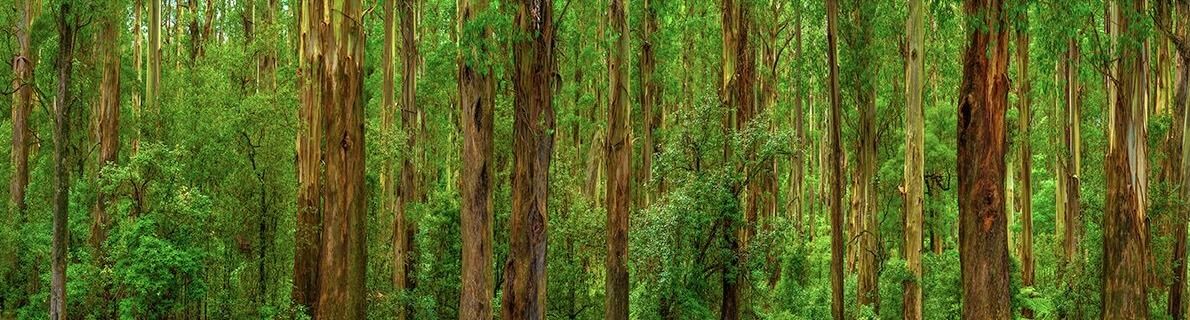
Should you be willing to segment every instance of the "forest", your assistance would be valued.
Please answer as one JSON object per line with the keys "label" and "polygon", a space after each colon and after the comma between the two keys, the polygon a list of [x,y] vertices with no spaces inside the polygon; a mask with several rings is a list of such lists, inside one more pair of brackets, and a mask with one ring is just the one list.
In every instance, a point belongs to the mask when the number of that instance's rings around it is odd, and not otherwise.
{"label": "forest", "polygon": [[1190,194],[1190,0],[0,0],[0,55],[11,55],[0,76],[11,81],[0,99],[0,175],[8,178],[0,211],[0,319],[945,319],[1187,319],[1186,257]]}

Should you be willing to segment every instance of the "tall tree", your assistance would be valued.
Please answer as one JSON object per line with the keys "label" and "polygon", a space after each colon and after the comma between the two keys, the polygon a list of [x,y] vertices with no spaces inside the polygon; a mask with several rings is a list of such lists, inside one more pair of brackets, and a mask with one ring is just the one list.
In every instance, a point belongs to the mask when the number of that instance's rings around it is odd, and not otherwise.
{"label": "tall tree", "polygon": [[[402,84],[400,110],[402,127],[405,131],[406,145],[410,151],[405,154],[401,171],[402,176],[394,221],[392,242],[394,267],[392,277],[393,288],[397,292],[404,292],[409,286],[410,261],[412,245],[410,241],[412,230],[407,212],[409,205],[420,198],[419,173],[414,161],[418,148],[420,129],[418,125],[420,110],[416,103],[416,75],[419,56],[416,41],[415,8],[416,0],[401,0],[397,5],[400,16],[401,50],[402,62]],[[401,320],[405,319],[407,306],[397,309],[397,318]]]}
{"label": "tall tree", "polygon": [[315,31],[316,41],[306,42],[307,50],[314,50],[321,69],[316,70],[313,79],[323,79],[318,97],[327,121],[326,180],[324,195],[317,303],[315,317],[321,319],[358,319],[366,317],[366,223],[365,208],[363,112],[362,94],[364,51],[364,40],[363,26],[358,23],[362,17],[362,3],[358,0],[310,0],[303,12],[309,11],[308,17],[324,17],[307,22]]}
{"label": "tall tree", "polygon": [[[161,9],[162,0],[149,0],[149,14],[150,16],[148,28],[147,59],[147,67],[145,89],[145,96],[146,112],[150,114],[149,123],[155,123],[154,130],[150,130],[152,138],[161,139],[160,132],[160,104],[159,106],[162,45],[161,33],[162,23]],[[143,194],[140,198],[136,199],[138,203],[144,203]],[[146,121],[141,121],[143,126]]]}
{"label": "tall tree", "polygon": [[[751,4],[746,1],[734,0],[723,0],[721,8],[722,38],[722,73],[720,99],[730,111],[724,114],[724,131],[743,131],[751,121],[755,113],[756,98],[754,85],[755,75],[755,56],[750,40],[752,20],[750,10]],[[722,297],[720,311],[722,320],[739,319],[741,306],[748,307],[746,303],[741,303],[741,289],[746,289],[743,285],[747,276],[741,271],[750,241],[755,232],[755,223],[761,202],[762,186],[759,179],[745,179],[742,189],[746,191],[744,206],[743,228],[737,225],[736,218],[726,215],[721,217],[719,223],[725,231],[721,233],[725,244],[734,254],[729,256],[728,261],[722,264],[721,281]],[[743,157],[748,165],[753,165],[751,160],[755,160],[755,149],[749,146]],[[724,144],[724,158],[730,157],[733,151],[730,144]]]}
{"label": "tall tree", "polygon": [[1062,219],[1065,227],[1063,234],[1063,240],[1064,254],[1067,264],[1078,264],[1080,259],[1078,246],[1081,236],[1081,211],[1080,200],[1081,162],[1081,86],[1079,82],[1080,52],[1078,41],[1073,38],[1068,41],[1065,62],[1064,74],[1065,80],[1065,114],[1063,118],[1063,126],[1065,149],[1069,155],[1062,165],[1059,185],[1063,187],[1061,194],[1063,205]]}
{"label": "tall tree", "polygon": [[852,20],[845,39],[855,67],[847,68],[855,72],[848,78],[858,106],[857,161],[853,175],[852,214],[855,233],[851,235],[857,246],[849,253],[854,255],[857,263],[857,300],[859,306],[867,306],[879,311],[879,286],[877,270],[880,266],[880,240],[877,213],[876,173],[877,163],[876,96],[875,74],[868,68],[875,68],[874,64],[878,62],[871,47],[874,40],[873,20],[874,14],[874,4],[866,1],[852,1],[849,7]]}
{"label": "tall tree", "polygon": [[612,28],[613,44],[610,49],[609,79],[610,91],[608,114],[609,133],[606,144],[607,162],[607,244],[608,252],[606,260],[606,319],[628,319],[628,271],[627,267],[628,247],[627,243],[630,205],[632,195],[630,182],[632,141],[628,138],[631,128],[629,124],[628,87],[627,81],[629,61],[627,55],[629,39],[629,30],[627,22],[627,10],[624,0],[611,0],[609,11],[610,24]]}
{"label": "tall tree", "polygon": [[513,66],[514,112],[513,145],[514,165],[512,179],[512,208],[509,233],[509,256],[505,267],[502,314],[504,319],[544,319],[546,298],[546,250],[548,223],[549,169],[552,156],[556,124],[553,106],[553,88],[556,69],[555,52],[555,30],[552,0],[517,0],[517,13],[513,21],[518,33],[526,36],[513,45]]}
{"label": "tall tree", "polygon": [[[1148,289],[1147,262],[1149,258],[1146,220],[1147,164],[1144,147],[1146,100],[1147,89],[1144,84],[1143,59],[1142,49],[1137,43],[1121,41],[1114,64],[1113,76],[1110,80],[1115,94],[1111,109],[1108,136],[1108,154],[1105,162],[1107,177],[1106,207],[1104,213],[1103,238],[1103,318],[1108,319],[1144,319],[1148,317]],[[1109,10],[1110,19],[1115,22],[1110,32],[1113,38],[1120,36],[1133,36],[1136,20],[1132,17],[1138,17],[1144,9],[1144,0],[1119,0],[1114,3],[1113,10]]]}
{"label": "tall tree", "polygon": [[459,28],[463,33],[459,38],[461,43],[458,59],[458,73],[461,115],[460,120],[463,130],[463,150],[461,227],[462,231],[462,281],[459,314],[460,319],[492,319],[492,301],[494,287],[493,261],[493,206],[492,202],[493,174],[492,162],[493,154],[493,110],[494,82],[491,65],[485,62],[489,56],[485,43],[492,37],[492,30],[477,19],[487,8],[488,0],[461,0],[458,5]]}
{"label": "tall tree", "polygon": [[904,319],[922,319],[922,289],[920,285],[922,274],[921,257],[922,251],[924,194],[924,115],[922,102],[924,57],[924,25],[922,0],[909,0],[909,16],[906,21],[906,30],[908,49],[906,53],[906,147],[904,176],[905,216],[903,251],[907,266],[913,278],[903,282],[903,311]]}
{"label": "tall tree", "polygon": [[20,15],[18,24],[14,30],[18,51],[12,62],[14,77],[13,83],[14,99],[11,110],[12,132],[11,162],[12,172],[9,182],[10,200],[10,221],[24,221],[27,208],[25,196],[29,180],[29,170],[28,163],[30,138],[29,117],[31,111],[34,88],[33,81],[34,58],[31,48],[31,37],[34,14],[34,9],[38,2],[33,0],[22,0],[20,4]]}
{"label": "tall tree", "polygon": [[[120,39],[122,23],[123,6],[107,6],[106,15],[100,23],[100,38],[98,44],[101,57],[101,75],[99,105],[96,116],[98,120],[98,135],[100,147],[98,161],[100,167],[116,163],[119,149],[120,86],[121,64]],[[101,191],[96,195],[96,201],[92,214],[91,236],[90,241],[92,246],[97,252],[101,252],[101,246],[106,239],[109,226],[109,216],[107,212],[107,208],[112,199],[105,193]]]}
{"label": "tall tree", "polygon": [[[382,207],[385,213],[393,217],[393,225],[391,239],[392,252],[391,261],[393,265],[391,277],[394,291],[394,297],[399,297],[405,285],[405,238],[404,209],[399,200],[397,180],[394,174],[393,161],[386,157],[383,163],[381,183],[382,187],[381,194]],[[395,101],[394,92],[395,87],[394,72],[396,27],[395,4],[396,0],[389,0],[383,2],[384,18],[384,42],[382,62],[383,73],[382,88],[382,114],[381,125],[386,137],[392,137],[395,133],[393,129],[394,114],[400,111]],[[404,318],[404,308],[397,310],[398,318]]]}
{"label": "tall tree", "polygon": [[970,32],[963,62],[964,68],[958,108],[958,188],[961,272],[963,297],[963,319],[1006,319],[1011,317],[1009,282],[1009,261],[1007,245],[1004,183],[1006,138],[1005,131],[1005,116],[1009,83],[1007,76],[1008,58],[1008,33],[1003,0],[965,0],[966,15],[975,21],[977,27]]}
{"label": "tall tree", "polygon": [[67,319],[66,300],[66,281],[68,234],[67,224],[70,180],[67,168],[68,146],[70,139],[70,104],[73,99],[70,91],[76,34],[80,26],[78,16],[73,13],[73,1],[63,1],[59,6],[57,19],[58,35],[58,51],[55,60],[56,84],[54,104],[53,138],[54,142],[53,153],[54,172],[53,179],[52,247],[51,260],[51,281],[49,318],[55,320]]}
{"label": "tall tree", "polygon": [[830,117],[828,138],[830,142],[830,171],[829,180],[830,196],[829,200],[831,232],[831,263],[832,311],[833,319],[838,320],[844,319],[843,305],[843,259],[844,253],[842,195],[842,178],[843,152],[840,142],[840,118],[839,75],[837,49],[838,28],[837,23],[838,7],[837,0],[827,0],[827,27],[829,82]]}
{"label": "tall tree", "polygon": [[644,121],[642,125],[644,131],[643,144],[641,154],[641,176],[638,180],[638,193],[643,193],[642,202],[636,205],[643,207],[649,205],[657,192],[663,192],[661,185],[652,185],[653,174],[652,163],[658,149],[656,134],[657,129],[663,124],[665,115],[664,108],[660,106],[661,88],[656,79],[656,52],[654,35],[657,31],[658,25],[656,8],[653,4],[653,0],[642,0],[642,10],[643,20],[639,28],[641,35],[641,45],[639,61],[640,100]]}
{"label": "tall tree", "polygon": [[[1183,23],[1175,36],[1170,24],[1162,24],[1162,28],[1169,36],[1174,48],[1180,58],[1182,68],[1177,90],[1174,94],[1174,111],[1182,111],[1181,152],[1180,174],[1181,194],[1183,199],[1190,198],[1190,147],[1190,120],[1190,113],[1190,79],[1190,28]],[[1178,219],[1175,225],[1175,241],[1173,262],[1174,278],[1169,294],[1169,304],[1168,311],[1171,317],[1178,320],[1185,319],[1186,312],[1185,303],[1186,260],[1187,248],[1187,225],[1184,219]],[[1178,7],[1178,15],[1183,22],[1190,18],[1190,1],[1180,1]]]}
{"label": "tall tree", "polygon": [[[1018,185],[1021,231],[1019,242],[1022,286],[1034,286],[1033,226],[1031,205],[1032,199],[1031,177],[1032,163],[1031,134],[1031,82],[1029,72],[1029,30],[1027,1],[1021,1],[1015,31],[1017,68],[1018,122],[1019,187]],[[1025,318],[1033,318],[1033,310],[1026,308],[1021,311]]]}
{"label": "tall tree", "polygon": [[296,221],[293,299],[312,316],[316,314],[318,301],[322,234],[323,201],[322,192],[325,185],[322,162],[325,155],[322,145],[326,122],[321,104],[331,96],[328,75],[321,69],[327,55],[320,47],[321,33],[327,31],[321,19],[324,2],[305,0],[301,2],[299,20],[300,42],[298,46],[299,56],[299,71],[303,76],[297,78],[299,84],[301,105],[299,112],[300,127],[297,138],[298,176],[297,216]]}

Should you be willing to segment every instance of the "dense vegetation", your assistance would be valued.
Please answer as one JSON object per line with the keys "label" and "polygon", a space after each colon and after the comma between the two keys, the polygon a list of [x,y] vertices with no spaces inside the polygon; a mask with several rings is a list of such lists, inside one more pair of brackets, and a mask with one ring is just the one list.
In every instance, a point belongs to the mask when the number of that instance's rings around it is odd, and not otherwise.
{"label": "dense vegetation", "polygon": [[0,76],[13,84],[4,93],[0,171],[8,175],[0,222],[0,319],[316,318],[321,319],[1006,319],[1184,319],[1190,152],[1190,0],[381,0],[0,0],[1,49],[13,57]]}

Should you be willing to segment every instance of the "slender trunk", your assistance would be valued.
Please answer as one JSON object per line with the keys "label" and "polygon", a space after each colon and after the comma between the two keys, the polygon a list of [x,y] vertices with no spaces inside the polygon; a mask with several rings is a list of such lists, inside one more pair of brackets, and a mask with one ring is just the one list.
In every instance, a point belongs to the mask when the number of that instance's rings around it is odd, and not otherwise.
{"label": "slender trunk", "polygon": [[357,0],[336,1],[323,4],[321,0],[311,0],[310,4],[302,10],[309,11],[309,17],[325,17],[320,21],[305,22],[318,29],[306,50],[314,50],[322,68],[315,71],[315,78],[324,80],[318,98],[327,121],[326,180],[324,196],[321,242],[322,252],[319,265],[318,298],[315,319],[358,319],[366,317],[366,227],[364,187],[364,152],[362,88],[364,54],[363,50],[364,36],[362,27],[358,22],[362,17],[361,2]]}
{"label": "slender trunk", "polygon": [[[400,24],[402,67],[402,76],[400,106],[401,124],[405,132],[407,151],[404,156],[401,173],[400,193],[396,204],[393,228],[393,266],[392,281],[394,291],[403,292],[409,288],[409,279],[412,244],[408,240],[413,232],[407,213],[410,204],[418,201],[420,192],[419,173],[414,161],[419,149],[418,107],[416,103],[416,73],[418,56],[415,36],[416,28],[414,16],[416,8],[414,0],[400,0],[396,5],[400,15]],[[405,319],[407,310],[411,306],[402,302],[396,313],[396,319]]]}
{"label": "slender trunk", "polygon": [[[1190,28],[1183,26],[1177,43],[1181,45],[1178,52],[1182,62],[1181,76],[1177,91],[1174,95],[1174,112],[1181,112],[1182,116],[1181,148],[1180,179],[1181,194],[1183,199],[1190,197],[1190,148],[1185,147],[1190,145],[1190,104],[1190,42]],[[1169,313],[1172,318],[1178,320],[1185,319],[1185,292],[1187,241],[1187,223],[1183,220],[1179,219],[1175,226],[1175,241],[1173,257],[1174,278],[1169,295]],[[1180,15],[1190,19],[1190,3],[1183,2],[1180,8]]]}
{"label": "slender trunk", "polygon": [[827,0],[827,26],[830,114],[829,136],[830,146],[830,196],[828,200],[830,208],[831,238],[831,263],[832,315],[834,320],[844,320],[843,303],[843,261],[844,253],[842,195],[842,179],[843,151],[840,144],[841,103],[839,93],[837,46],[837,23],[838,7],[837,0]]}
{"label": "slender trunk", "polygon": [[963,296],[963,319],[1007,319],[1011,316],[1009,282],[1009,262],[1006,238],[1005,192],[1004,188],[1006,143],[1005,116],[1009,83],[1006,73],[1008,64],[1008,37],[1006,17],[1003,13],[1003,0],[966,0],[965,5],[967,16],[985,25],[971,32],[964,59],[964,72],[958,109],[958,158],[960,229],[960,254]]}
{"label": "slender trunk", "polygon": [[795,219],[796,231],[799,241],[804,241],[807,228],[814,228],[806,225],[804,178],[808,145],[804,128],[804,101],[807,90],[805,85],[806,81],[800,78],[804,71],[805,61],[803,53],[803,17],[806,11],[802,4],[799,0],[795,4],[797,12],[795,27],[795,73],[799,78],[795,79],[793,103],[794,107],[793,114],[795,131],[792,168],[791,172],[792,176],[790,201],[794,202],[792,206],[793,216],[788,218]]}
{"label": "slender trunk", "polygon": [[[876,90],[874,73],[859,70],[852,79],[851,87],[855,91],[858,106],[859,124],[857,139],[857,162],[853,184],[855,188],[853,194],[855,233],[850,237],[857,240],[854,253],[858,270],[857,297],[858,305],[870,307],[873,311],[879,312],[879,284],[877,271],[880,267],[881,254],[879,229],[877,217],[875,180],[877,155],[876,108]],[[871,45],[873,41],[872,13],[867,4],[857,3],[851,7],[855,33],[847,42],[857,65],[871,65],[879,62],[872,52]]]}
{"label": "slender trunk", "polygon": [[[1020,251],[1021,277],[1023,286],[1034,286],[1033,226],[1031,204],[1032,200],[1031,177],[1032,154],[1031,145],[1031,82],[1029,72],[1029,49],[1028,22],[1027,10],[1022,10],[1017,22],[1016,37],[1016,52],[1018,77],[1017,86],[1019,120],[1018,135],[1019,150],[1019,198],[1021,234],[1019,241]],[[1021,314],[1026,318],[1033,319],[1033,310],[1024,307]]]}
{"label": "slender trunk", "polygon": [[642,124],[644,131],[644,143],[641,156],[641,167],[642,173],[637,185],[638,192],[643,193],[642,203],[636,204],[641,207],[647,207],[660,190],[658,185],[654,184],[652,168],[653,158],[657,152],[657,144],[655,133],[664,121],[664,114],[659,105],[659,92],[660,87],[655,80],[656,58],[653,38],[657,28],[656,9],[652,7],[651,0],[642,0],[643,5],[642,12],[644,21],[640,24],[641,36],[641,51],[639,60],[640,96],[641,109],[646,121]]}
{"label": "slender trunk", "polygon": [[921,262],[923,221],[924,194],[924,119],[922,99],[923,85],[924,25],[922,0],[909,0],[909,14],[906,24],[906,31],[908,47],[906,54],[906,138],[904,179],[905,217],[903,250],[908,269],[914,278],[903,282],[903,319],[922,320],[922,289],[920,285],[922,274]]}
{"label": "slender trunk", "polygon": [[[160,125],[161,125],[161,115],[159,102],[160,88],[160,75],[162,47],[161,32],[162,25],[161,10],[162,0],[148,0],[150,4],[149,9],[150,18],[149,23],[147,74],[145,88],[146,111],[150,116],[148,123],[152,123],[156,127],[151,132],[151,139],[161,139]],[[142,193],[142,198],[138,199],[138,203],[145,203]]]}
{"label": "slender trunk", "polygon": [[[464,140],[463,149],[461,228],[462,232],[462,279],[459,319],[492,319],[492,299],[494,287],[493,261],[493,206],[492,199],[493,177],[492,161],[493,155],[493,112],[494,82],[491,65],[481,63],[473,65],[468,61],[485,61],[489,54],[484,45],[491,38],[492,30],[486,27],[478,33],[464,33],[459,35],[460,49],[458,60],[461,121]],[[488,0],[463,0],[458,3],[459,30],[468,30],[467,25],[475,22],[475,18],[487,10]]]}
{"label": "slender trunk", "polygon": [[[101,63],[101,76],[99,106],[97,114],[100,147],[98,161],[100,168],[116,162],[119,148],[120,84],[121,55],[119,43],[121,21],[119,14],[105,18],[101,23],[100,45]],[[98,256],[102,256],[102,244],[106,241],[109,224],[109,217],[107,211],[111,197],[100,190],[96,197],[96,202],[92,212],[92,218],[90,243]],[[102,179],[102,169],[99,175]]]}
{"label": "slender trunk", "polygon": [[529,36],[516,42],[513,49],[514,65],[513,79],[515,98],[513,141],[514,165],[512,180],[512,210],[510,225],[509,257],[505,269],[502,308],[503,319],[545,319],[547,231],[548,227],[549,167],[553,152],[555,121],[553,98],[554,72],[556,71],[553,2],[548,0],[518,0],[514,24],[519,32]]}
{"label": "slender trunk", "polygon": [[[1112,103],[1107,160],[1105,161],[1107,176],[1106,208],[1104,213],[1103,270],[1103,318],[1108,319],[1144,319],[1148,317],[1148,282],[1147,264],[1149,259],[1145,201],[1144,196],[1147,192],[1146,163],[1144,145],[1146,104],[1144,98],[1148,89],[1144,86],[1143,55],[1140,46],[1129,44],[1120,47],[1113,71],[1112,83],[1115,91],[1115,99]],[[1115,10],[1111,15],[1116,27],[1111,30],[1112,38],[1133,33],[1132,18],[1144,10],[1143,0],[1128,1],[1120,0],[1115,3]]]}
{"label": "slender trunk", "polygon": [[611,0],[609,14],[614,40],[609,55],[612,59],[609,68],[610,96],[608,110],[609,132],[605,151],[607,155],[607,242],[608,254],[606,260],[606,291],[605,319],[628,319],[628,298],[629,284],[627,264],[628,252],[627,240],[629,225],[629,213],[632,194],[630,182],[632,143],[628,136],[632,128],[629,123],[628,86],[626,82],[628,74],[628,64],[627,53],[629,40],[628,36],[627,11],[625,0]]}
{"label": "slender trunk", "polygon": [[70,109],[69,104],[72,100],[70,89],[74,54],[75,37],[78,27],[78,18],[73,14],[71,3],[65,2],[60,4],[57,19],[59,42],[55,65],[57,76],[54,105],[53,156],[54,168],[53,183],[52,251],[51,258],[51,281],[49,318],[56,320],[67,319],[66,300],[66,281],[68,234],[67,224],[70,180],[66,162],[68,150],[67,144],[70,139]]}
{"label": "slender trunk", "polygon": [[[382,207],[386,216],[391,216],[393,220],[390,242],[392,250],[391,262],[392,266],[391,278],[393,286],[393,298],[400,297],[402,292],[405,288],[405,273],[406,269],[405,244],[404,202],[398,193],[398,181],[394,173],[393,162],[392,158],[384,158],[383,163],[381,183],[382,187],[381,194]],[[382,130],[386,132],[385,137],[395,136],[394,123],[395,113],[401,112],[402,119],[407,118],[395,102],[394,93],[395,86],[394,79],[395,43],[396,31],[395,0],[383,1],[384,19],[384,42],[382,62],[383,75],[382,86]],[[400,308],[396,311],[398,319],[404,319],[404,309]],[[401,178],[400,183],[406,182]]]}

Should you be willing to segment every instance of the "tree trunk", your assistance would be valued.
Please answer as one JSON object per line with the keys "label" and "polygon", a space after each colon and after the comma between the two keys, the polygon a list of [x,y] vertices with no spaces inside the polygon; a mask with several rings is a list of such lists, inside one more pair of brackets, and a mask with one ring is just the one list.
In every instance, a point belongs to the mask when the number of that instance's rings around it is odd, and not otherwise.
{"label": "tree trunk", "polygon": [[328,122],[326,160],[326,180],[321,242],[322,252],[319,266],[318,297],[315,319],[360,319],[366,316],[366,213],[364,173],[364,152],[362,87],[364,54],[363,50],[364,36],[362,27],[358,22],[362,18],[361,1],[349,0],[324,3],[320,0],[310,0],[309,5],[303,11],[309,11],[309,17],[324,17],[321,21],[303,21],[318,29],[305,50],[314,50],[321,63],[313,78],[324,80],[319,97],[322,110]]}
{"label": "tree trunk", "polygon": [[828,200],[830,208],[831,238],[831,264],[832,314],[834,320],[844,320],[843,303],[843,261],[844,251],[842,197],[842,178],[843,152],[840,143],[841,110],[839,92],[837,45],[837,23],[838,7],[837,0],[827,0],[827,28],[830,107],[830,125],[829,129],[830,153],[830,196]]}
{"label": "tree trunk", "polygon": [[[416,103],[416,75],[418,54],[416,42],[415,7],[416,3],[412,0],[401,0],[397,4],[400,17],[401,51],[402,59],[402,85],[400,111],[402,127],[405,132],[407,150],[405,154],[401,171],[401,181],[393,228],[393,267],[392,280],[394,291],[400,293],[409,289],[409,279],[412,243],[408,241],[413,230],[407,214],[410,204],[420,200],[419,170],[414,161],[418,154],[420,130],[418,124],[419,109]],[[407,311],[411,306],[402,300],[398,307],[396,318],[400,320],[405,319]]]}
{"label": "tree trunk", "polygon": [[[745,129],[755,113],[755,93],[753,85],[755,74],[755,56],[749,41],[751,29],[750,5],[744,1],[732,0],[723,0],[721,16],[722,26],[722,74],[720,98],[731,111],[724,114],[724,132],[734,130],[738,132]],[[741,302],[742,291],[748,287],[743,285],[748,279],[743,271],[750,241],[755,232],[755,224],[761,201],[762,185],[759,179],[746,179],[744,187],[746,194],[743,205],[744,213],[742,229],[736,222],[734,218],[726,215],[721,216],[719,223],[726,229],[722,234],[724,243],[733,253],[723,265],[721,277],[722,296],[720,310],[720,319],[725,320],[740,319],[741,307],[749,307],[749,303]],[[733,151],[730,144],[724,144],[724,160],[730,159]],[[747,160],[754,160],[755,147],[748,147],[744,156]],[[741,172],[747,172],[746,167],[741,167]],[[749,166],[753,161],[745,161]]]}
{"label": "tree trunk", "polygon": [[59,42],[55,65],[57,76],[54,105],[53,138],[54,142],[53,159],[54,164],[53,185],[53,207],[52,226],[51,285],[49,313],[50,319],[57,320],[67,319],[66,300],[66,281],[68,234],[67,224],[70,180],[66,162],[68,150],[67,144],[70,139],[70,108],[69,104],[72,100],[70,89],[74,55],[75,35],[79,27],[78,18],[72,11],[71,2],[60,3],[57,19]]}
{"label": "tree trunk", "polygon": [[643,194],[643,202],[636,204],[640,207],[646,207],[652,202],[655,195],[660,193],[660,186],[653,183],[652,163],[658,149],[655,132],[664,121],[664,113],[659,106],[660,88],[655,79],[656,57],[653,38],[658,26],[656,11],[651,4],[652,0],[642,0],[643,5],[642,12],[644,19],[640,26],[641,34],[641,51],[639,60],[640,94],[641,109],[644,114],[645,121],[642,125],[644,132],[644,143],[641,156],[641,178],[638,182],[638,192]]}
{"label": "tree trunk", "polygon": [[[790,201],[793,202],[792,207],[793,215],[787,218],[795,220],[796,232],[799,242],[805,241],[806,230],[814,227],[806,225],[804,178],[808,145],[804,128],[805,116],[804,103],[807,92],[805,79],[795,79],[793,103],[793,119],[795,130],[793,150],[791,176],[792,174]],[[802,75],[805,69],[805,61],[803,53],[803,18],[806,9],[799,0],[795,4],[797,12],[795,27],[795,74]]]}
{"label": "tree trunk", "polygon": [[627,263],[628,252],[627,240],[629,225],[629,213],[632,194],[630,182],[632,143],[629,138],[630,134],[627,78],[628,74],[628,61],[627,57],[629,28],[626,21],[627,11],[624,0],[611,0],[609,13],[614,41],[610,51],[609,77],[610,91],[608,118],[609,133],[605,151],[607,155],[607,242],[608,254],[606,260],[606,319],[627,319],[629,286]]}
{"label": "tree trunk", "polygon": [[[1177,51],[1181,59],[1182,69],[1177,91],[1174,95],[1175,112],[1182,112],[1182,124],[1180,176],[1181,194],[1183,199],[1190,197],[1190,148],[1186,148],[1190,143],[1190,99],[1190,41],[1190,28],[1183,25],[1181,29],[1181,33],[1176,43],[1180,45]],[[1187,240],[1187,225],[1185,221],[1179,218],[1175,224],[1175,240],[1173,262],[1174,277],[1169,296],[1169,312],[1172,318],[1178,320],[1185,319],[1185,292],[1186,270]],[[1186,16],[1183,20],[1190,19],[1190,3],[1182,2],[1179,11],[1181,16]]]}
{"label": "tree trunk", "polygon": [[[150,4],[149,9],[150,19],[148,28],[149,32],[148,43],[148,59],[147,74],[145,86],[146,113],[148,113],[148,121],[142,121],[142,127],[146,123],[151,123],[155,126],[151,133],[151,139],[161,139],[161,117],[159,101],[160,89],[160,75],[162,47],[161,33],[162,23],[161,10],[162,0],[148,0]],[[140,194],[137,203],[145,203],[144,195]]]}
{"label": "tree trunk", "polygon": [[25,196],[29,180],[29,166],[28,168],[30,130],[28,122],[31,109],[34,89],[33,80],[34,61],[31,49],[31,33],[35,2],[31,0],[25,0],[21,2],[19,27],[14,28],[15,36],[19,51],[12,61],[14,77],[13,83],[14,97],[12,108],[12,142],[11,157],[12,173],[10,177],[10,221],[25,221],[27,207]]}
{"label": "tree trunk", "polygon": [[[463,150],[461,227],[462,233],[462,279],[459,319],[492,319],[492,299],[494,287],[493,261],[493,206],[492,199],[493,177],[493,112],[494,82],[491,65],[481,61],[488,61],[489,55],[484,44],[490,40],[492,32],[486,25],[479,33],[460,33],[460,53],[458,62],[461,121],[464,141]],[[469,30],[468,25],[477,23],[476,18],[487,10],[488,0],[463,0],[458,3],[459,30]]]}
{"label": "tree trunk", "polygon": [[553,152],[555,121],[553,98],[554,75],[556,71],[553,2],[548,0],[518,0],[514,24],[519,33],[529,36],[516,42],[513,49],[514,65],[513,79],[515,100],[513,140],[514,168],[512,179],[512,213],[510,219],[509,257],[505,268],[502,310],[503,319],[545,319],[546,289],[546,250],[548,225],[549,167]]}
{"label": "tree trunk", "polygon": [[[391,157],[384,157],[381,178],[381,201],[385,216],[391,216],[393,220],[390,242],[392,253],[391,259],[392,267],[391,279],[393,286],[392,296],[396,299],[400,298],[405,286],[405,272],[406,258],[404,254],[405,246],[404,202],[398,193],[398,182]],[[384,35],[382,64],[383,74],[382,87],[381,126],[386,138],[395,136],[394,123],[395,114],[399,112],[404,120],[406,117],[395,101],[394,92],[395,86],[394,79],[395,43],[396,31],[395,0],[388,0],[383,2],[384,17],[383,22]],[[404,308],[397,308],[397,319],[404,319]],[[406,180],[401,179],[402,186]]]}
{"label": "tree trunk", "polygon": [[[1145,204],[1144,196],[1147,192],[1146,163],[1144,147],[1146,105],[1144,98],[1146,94],[1142,69],[1143,57],[1139,47],[1135,45],[1125,45],[1120,47],[1118,59],[1112,71],[1115,96],[1112,106],[1108,136],[1109,141],[1105,172],[1107,172],[1107,194],[1103,231],[1103,319],[1144,319],[1148,317],[1148,278],[1147,274],[1148,246]],[[1133,29],[1131,18],[1141,13],[1143,9],[1143,0],[1128,1],[1118,0],[1110,14],[1117,27],[1110,30],[1113,39],[1121,35],[1130,35]]]}
{"label": "tree trunk", "polygon": [[1006,238],[1005,192],[1004,188],[1006,139],[1005,130],[1005,116],[1009,83],[1006,73],[1008,62],[1008,36],[1003,9],[1003,0],[966,0],[965,7],[967,15],[983,26],[971,32],[964,59],[964,70],[958,109],[958,159],[960,228],[960,251],[963,297],[963,319],[1006,319],[1011,318],[1009,282],[1009,262]]}
{"label": "tree trunk", "polygon": [[[1018,136],[1019,150],[1018,148],[1020,166],[1018,188],[1020,196],[1019,201],[1020,212],[1021,234],[1019,241],[1022,285],[1032,287],[1034,282],[1033,227],[1031,204],[1032,199],[1031,178],[1032,153],[1031,146],[1031,78],[1029,74],[1029,45],[1027,9],[1023,9],[1017,21],[1016,38],[1016,52],[1018,77],[1017,86],[1019,119]],[[1029,319],[1033,318],[1033,310],[1025,307],[1022,311],[1022,316]]]}
{"label": "tree trunk", "polygon": [[[875,183],[877,154],[876,109],[876,90],[874,73],[859,69],[852,80],[851,86],[856,96],[858,107],[859,123],[857,139],[857,161],[854,182],[853,196],[855,233],[850,236],[857,244],[854,254],[857,262],[857,301],[859,306],[866,306],[877,312],[879,311],[879,284],[877,271],[880,267],[881,254]],[[872,10],[864,7],[871,5],[857,2],[851,6],[854,32],[848,42],[855,64],[860,65],[873,65],[879,62],[871,51],[871,45],[873,41]]]}
{"label": "tree trunk", "polygon": [[[118,160],[119,142],[120,89],[121,55],[119,41],[122,23],[119,14],[104,18],[101,24],[100,45],[101,63],[101,75],[99,107],[97,112],[100,150],[98,160],[100,168],[114,164]],[[101,190],[96,194],[96,202],[92,212],[92,218],[90,243],[98,256],[102,256],[102,245],[106,240],[110,222],[107,208],[113,199]],[[99,175],[102,179],[101,170]]]}
{"label": "tree trunk", "polygon": [[321,68],[326,58],[321,45],[321,33],[326,30],[321,22],[322,2],[301,1],[299,20],[300,35],[299,54],[301,76],[297,78],[301,92],[301,106],[299,110],[300,127],[297,139],[298,175],[299,182],[295,239],[294,284],[292,295],[297,304],[305,308],[305,312],[311,316],[316,315],[318,301],[322,236],[321,231],[323,208],[324,177],[321,170],[326,151],[322,148],[323,135],[327,122],[320,104],[325,100],[324,95],[330,96],[329,77]]}
{"label": "tree trunk", "polygon": [[906,147],[904,176],[905,216],[903,252],[909,270],[914,279],[903,281],[903,319],[922,320],[922,290],[921,286],[922,268],[921,264],[924,198],[924,110],[922,100],[923,84],[924,32],[923,5],[922,0],[909,0],[909,14],[906,25],[908,49],[906,53]]}

